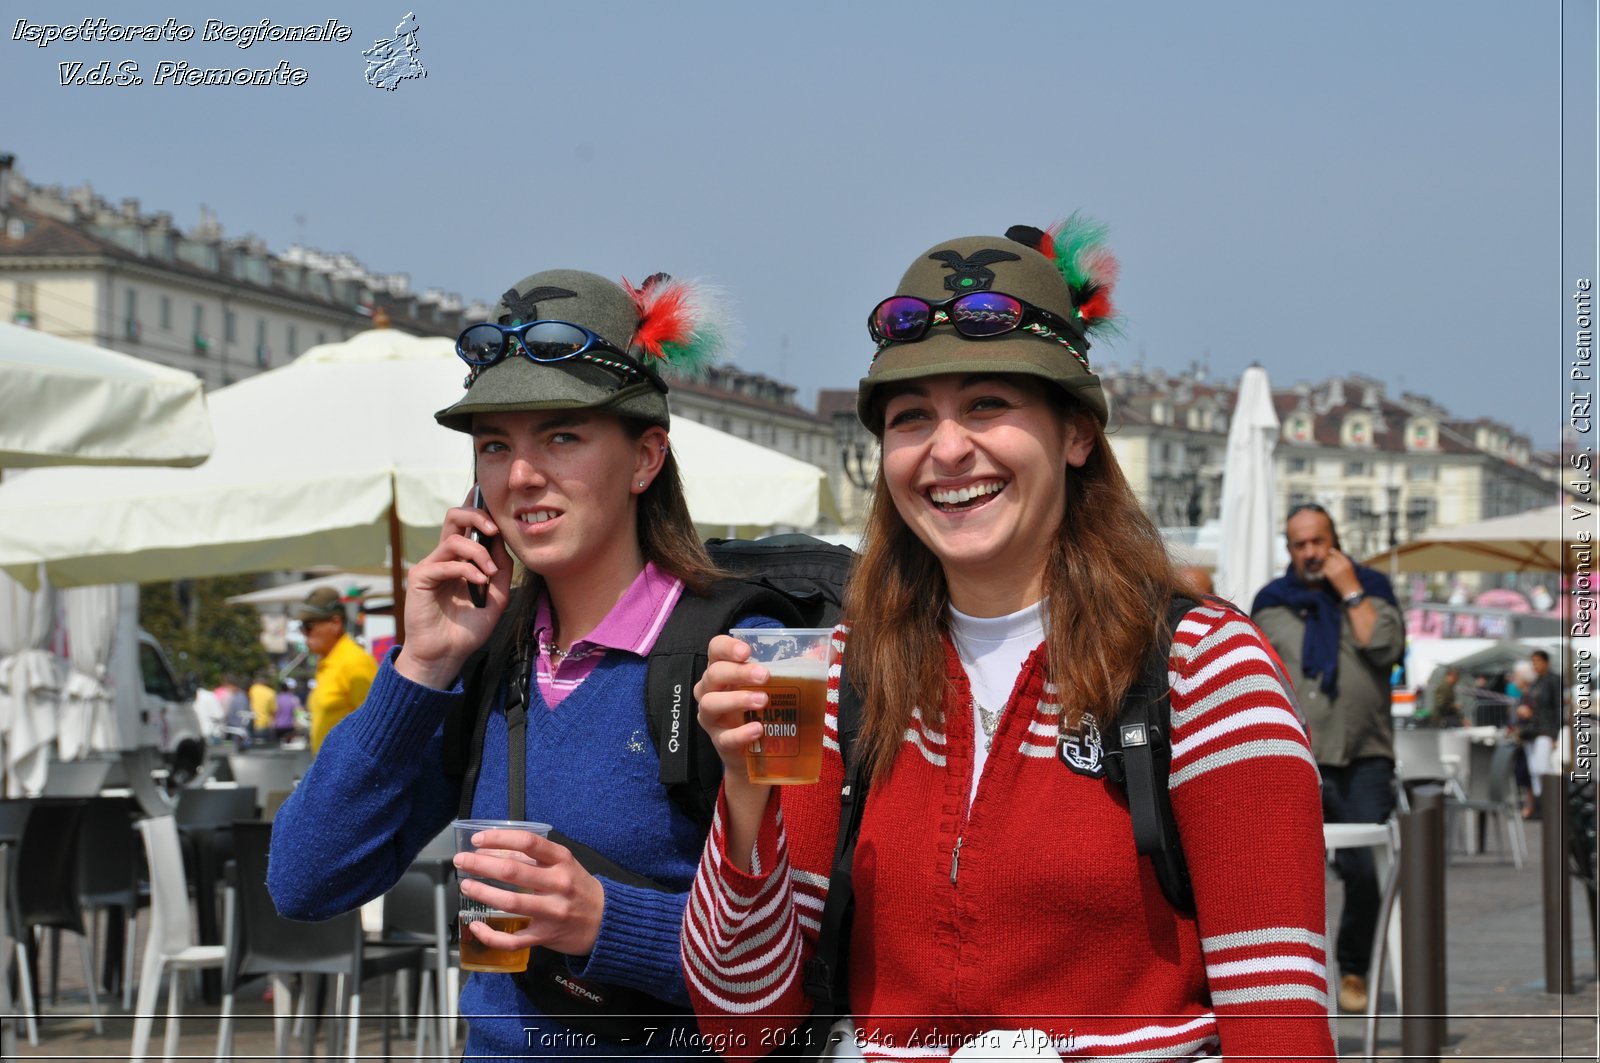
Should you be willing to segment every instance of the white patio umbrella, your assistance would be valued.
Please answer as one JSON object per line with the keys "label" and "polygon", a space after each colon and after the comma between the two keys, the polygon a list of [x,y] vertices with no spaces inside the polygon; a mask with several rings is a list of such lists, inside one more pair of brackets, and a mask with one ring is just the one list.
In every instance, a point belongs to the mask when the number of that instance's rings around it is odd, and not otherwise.
{"label": "white patio umbrella", "polygon": [[1242,373],[1228,435],[1222,485],[1221,518],[1215,585],[1218,594],[1248,609],[1258,590],[1277,575],[1273,570],[1274,540],[1278,532],[1274,511],[1276,483],[1273,455],[1280,424],[1273,407],[1269,378],[1264,368],[1254,364]]}
{"label": "white patio umbrella", "polygon": [[1562,571],[1564,558],[1568,571],[1579,568],[1570,552],[1575,548],[1589,550],[1598,532],[1594,505],[1558,505],[1436,530],[1366,560],[1362,563],[1386,572],[1392,565],[1400,572],[1450,572],[1454,571],[1509,572]]}
{"label": "white patio umbrella", "polygon": [[205,461],[214,443],[200,380],[193,374],[77,341],[0,322],[0,469],[63,465],[148,465],[193,466]]}
{"label": "white patio umbrella", "polygon": [[[201,379],[192,374],[96,346],[0,322],[0,470],[72,465],[109,466],[195,466],[206,460],[214,445]],[[0,577],[0,742],[7,790],[13,794],[41,788],[50,751],[59,743],[62,759],[74,759],[87,745],[102,749],[115,740],[109,693],[101,678],[112,643],[104,602],[113,591],[82,592],[69,613],[70,654],[62,659],[48,649],[55,627],[55,599],[48,587],[34,594],[7,577]]]}
{"label": "white patio umbrella", "polygon": [[813,526],[823,514],[842,524],[826,473],[819,467],[683,417],[673,417],[670,431],[671,445],[679,463],[691,516],[705,535],[752,535],[775,526],[804,529]]}
{"label": "white patio umbrella", "polygon": [[[23,582],[36,581],[40,562],[56,586],[183,578],[318,566],[364,569],[420,558],[434,547],[444,510],[463,501],[471,483],[471,447],[465,436],[436,425],[431,414],[459,395],[464,371],[448,339],[415,337],[381,328],[310,350],[293,362],[213,393],[210,402],[217,442],[212,460],[194,470],[60,469],[33,471],[0,486],[0,567]],[[820,468],[794,480],[792,459],[680,419],[673,430],[696,521],[716,527],[813,523],[826,486]],[[763,489],[773,481],[790,485],[778,492]]]}
{"label": "white patio umbrella", "polygon": [[324,575],[228,597],[226,604],[242,604],[268,607],[301,603],[315,589],[326,586],[334,588],[347,598],[364,598],[376,595],[388,596],[393,594],[393,578],[391,573],[378,574],[338,571]]}

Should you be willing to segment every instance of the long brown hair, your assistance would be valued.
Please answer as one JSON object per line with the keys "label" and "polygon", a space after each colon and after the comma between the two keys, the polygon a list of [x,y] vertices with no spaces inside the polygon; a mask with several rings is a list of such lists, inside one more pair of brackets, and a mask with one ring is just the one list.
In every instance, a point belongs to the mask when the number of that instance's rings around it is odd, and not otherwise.
{"label": "long brown hair", "polygon": [[[1044,571],[1044,594],[1048,605],[1047,658],[1050,678],[1060,690],[1063,729],[1074,728],[1084,714],[1109,725],[1126,691],[1137,677],[1147,649],[1164,627],[1167,603],[1179,584],[1159,532],[1140,507],[1097,420],[1053,384],[1045,387],[1059,416],[1075,419],[1095,443],[1083,467],[1065,469],[1067,491],[1064,512]],[[866,523],[862,553],[845,593],[844,614],[851,626],[846,672],[864,698],[861,744],[867,769],[876,779],[888,774],[916,706],[931,725],[940,726],[951,683],[944,648],[950,595],[940,562],[903,521],[889,494],[880,465]]]}
{"label": "long brown hair", "polygon": [[[725,575],[710,558],[689,513],[679,465],[670,446],[655,480],[640,494],[636,524],[641,552],[645,560],[684,582],[686,591],[698,595],[706,595],[712,584]],[[510,616],[511,629],[520,641],[531,634],[537,599],[544,586],[542,575],[519,566],[522,575],[507,611]],[[642,419],[624,416],[618,418],[629,439],[638,440],[654,423]]]}

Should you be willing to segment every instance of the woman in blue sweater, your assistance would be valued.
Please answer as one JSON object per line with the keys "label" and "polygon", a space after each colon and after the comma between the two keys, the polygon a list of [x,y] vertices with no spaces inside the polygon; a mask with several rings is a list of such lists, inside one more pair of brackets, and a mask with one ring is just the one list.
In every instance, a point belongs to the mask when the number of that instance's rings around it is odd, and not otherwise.
{"label": "woman in blue sweater", "polygon": [[[281,913],[316,920],[350,910],[389,889],[427,843],[463,810],[476,818],[523,818],[552,824],[582,851],[531,834],[499,835],[537,861],[536,868],[481,854],[457,858],[460,870],[517,883],[526,893],[506,894],[477,881],[463,881],[462,895],[529,916],[527,929],[509,935],[472,922],[465,930],[491,949],[543,948],[528,975],[472,973],[463,988],[460,1007],[469,1024],[467,1056],[655,1055],[693,1030],[677,945],[688,890],[703,843],[703,830],[665,793],[645,713],[646,657],[683,594],[706,594],[719,577],[690,520],[668,438],[668,409],[656,362],[708,354],[708,325],[691,288],[658,274],[638,289],[574,270],[531,275],[503,295],[491,321],[464,330],[456,348],[470,368],[466,394],[435,419],[472,437],[482,507],[450,509],[437,547],[408,573],[405,644],[387,657],[363,706],[331,731],[315,762],[275,820],[268,886]],[[446,719],[463,704],[467,659],[487,645],[498,673],[525,681],[495,683],[481,727],[476,773],[446,770]],[[596,1026],[545,1017],[584,995],[608,996],[629,1012],[661,1015],[651,1039],[595,1036]],[[513,558],[527,574],[513,590]]]}

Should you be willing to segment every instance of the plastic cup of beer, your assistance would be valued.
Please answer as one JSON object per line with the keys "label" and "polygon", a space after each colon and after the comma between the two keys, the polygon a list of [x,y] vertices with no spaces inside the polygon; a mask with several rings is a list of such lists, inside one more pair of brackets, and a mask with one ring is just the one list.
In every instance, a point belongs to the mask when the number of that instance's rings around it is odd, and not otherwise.
{"label": "plastic cup of beer", "polygon": [[[513,973],[527,970],[530,949],[508,950],[490,948],[479,941],[468,928],[469,923],[482,922],[501,932],[514,933],[523,929],[530,923],[527,916],[506,912],[469,898],[463,894],[459,899],[460,906],[458,918],[460,965],[463,970],[492,973]],[[476,852],[504,857],[532,864],[533,860],[517,850],[478,848],[472,844],[472,838],[480,832],[488,830],[520,830],[548,837],[550,824],[521,821],[482,819],[464,819],[453,821],[457,852]],[[522,887],[457,871],[459,879],[473,878],[500,889],[522,893]]]}
{"label": "plastic cup of beer", "polygon": [[763,722],[763,735],[747,749],[747,770],[750,781],[769,784],[810,784],[819,780],[828,675],[833,656],[832,629],[766,628],[733,629],[730,634],[751,646],[751,661],[764,665],[770,677],[763,686],[745,688],[764,692],[769,699],[763,709],[747,711],[746,722]]}

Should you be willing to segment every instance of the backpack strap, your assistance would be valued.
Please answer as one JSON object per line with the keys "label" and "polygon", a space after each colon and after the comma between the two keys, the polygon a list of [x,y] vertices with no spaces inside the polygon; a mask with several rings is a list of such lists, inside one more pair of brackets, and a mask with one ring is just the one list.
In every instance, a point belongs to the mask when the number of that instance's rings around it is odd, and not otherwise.
{"label": "backpack strap", "polygon": [[1165,632],[1150,646],[1139,675],[1121,702],[1107,753],[1107,773],[1125,787],[1137,852],[1150,858],[1164,897],[1179,911],[1194,911],[1193,891],[1176,822],[1172,812],[1168,784],[1171,763],[1170,688],[1167,676],[1172,632],[1195,601],[1176,595],[1169,604]]}
{"label": "backpack strap", "polygon": [[721,780],[722,760],[694,715],[693,687],[707,666],[707,647],[712,638],[727,631],[739,618],[757,615],[770,617],[787,626],[801,626],[793,603],[781,592],[740,579],[725,579],[714,586],[708,595],[700,596],[685,592],[664,625],[647,660],[646,707],[648,722],[660,762],[660,779],[670,798],[704,829],[709,829]]}
{"label": "backpack strap", "polygon": [[[521,613],[520,600],[522,588],[513,590],[512,598],[488,641],[468,658],[462,669],[463,697],[448,713],[443,729],[443,766],[446,774],[462,779],[457,809],[461,818],[469,817],[481,765],[484,737],[489,711],[508,672],[515,674],[516,636],[513,618]],[[525,666],[521,672],[522,694],[525,703],[527,670]]]}
{"label": "backpack strap", "polygon": [[860,693],[841,670],[837,722],[839,748],[844,767],[844,780],[840,794],[840,819],[826,902],[822,911],[817,947],[804,972],[804,989],[814,1004],[814,1011],[801,1030],[807,1034],[801,1044],[825,1049],[828,1031],[836,1020],[848,1013],[845,955],[853,912],[853,860],[866,799],[868,779],[862,767],[860,750],[855,742],[861,727],[863,708]]}
{"label": "backpack strap", "polygon": [[[526,742],[528,691],[531,665],[530,650],[531,640],[519,640],[512,655],[512,670],[505,705],[508,751],[508,819],[520,821],[526,819]],[[480,722],[477,736],[481,750],[484,724]],[[485,711],[479,715],[481,721],[486,721],[489,714]]]}

